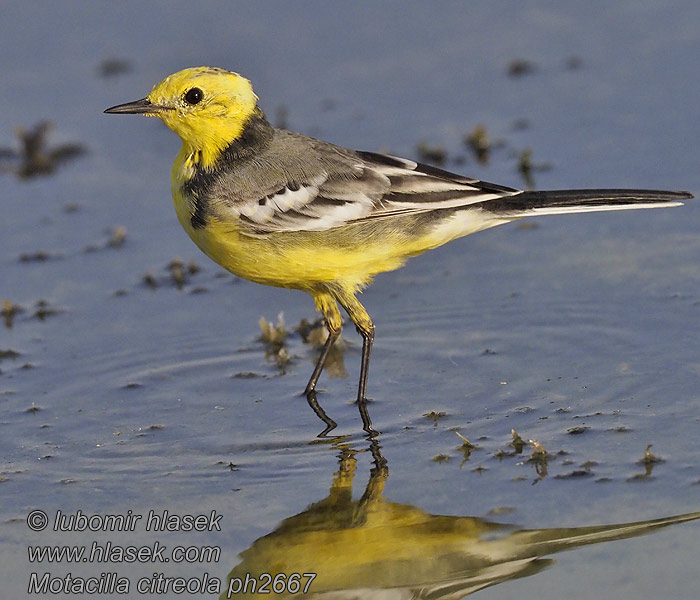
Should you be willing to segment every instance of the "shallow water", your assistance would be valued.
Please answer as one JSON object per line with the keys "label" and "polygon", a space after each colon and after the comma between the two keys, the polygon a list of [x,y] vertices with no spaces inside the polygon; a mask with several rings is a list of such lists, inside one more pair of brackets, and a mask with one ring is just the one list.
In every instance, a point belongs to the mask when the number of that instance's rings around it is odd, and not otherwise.
{"label": "shallow water", "polygon": [[[3,153],[0,294],[20,310],[0,330],[0,574],[7,597],[24,597],[32,573],[99,577],[102,572],[129,578],[132,597],[171,597],[154,588],[135,591],[141,577],[219,578],[224,589],[241,574],[315,572],[308,593],[336,597],[407,597],[418,589],[457,599],[472,592],[483,598],[690,598],[696,595],[699,522],[647,523],[700,510],[699,428],[700,209],[695,200],[678,209],[543,218],[486,231],[411,260],[403,270],[381,276],[362,298],[378,328],[368,387],[379,449],[364,438],[354,397],[361,343],[349,326],[333,377],[322,376],[318,401],[338,425],[331,440],[315,437],[324,427],[300,395],[318,353],[292,328],[315,314],[305,294],[241,282],[206,260],[180,230],[171,206],[168,176],[178,139],[154,120],[102,115],[105,107],[142,97],[164,75],[186,66],[211,63],[247,74],[273,121],[284,106],[289,127],[351,147],[417,157],[418,142],[442,146],[447,153],[446,168],[521,188],[516,155],[529,146],[534,162],[551,166],[533,173],[536,188],[621,186],[700,191],[697,149],[700,41],[697,3],[683,2],[620,2],[561,7],[543,3],[356,3],[342,11],[330,3],[165,4],[120,3],[116,9],[90,3],[17,5],[0,20],[4,84],[1,88],[0,146],[18,146],[12,130],[51,118],[48,146],[81,143],[87,151],[44,177],[18,178],[18,159]],[[158,563],[28,561],[27,545],[86,545],[214,546],[222,549],[216,560]],[[25,518],[38,508],[47,514],[141,514],[133,532],[31,532]],[[147,531],[148,511],[222,516],[219,531]],[[260,340],[259,317],[276,322],[281,310],[290,329],[287,364],[275,363]],[[462,137],[482,122],[497,144],[484,166],[462,144]],[[545,447],[547,460],[531,460],[532,444],[515,453],[510,430]],[[117,57],[131,66],[114,77],[100,76],[101,61]],[[519,77],[507,76],[513,59],[528,59],[535,70]],[[182,257],[185,280],[178,286],[168,266]],[[466,453],[455,429],[477,446]],[[577,529],[606,525],[614,531]]]}

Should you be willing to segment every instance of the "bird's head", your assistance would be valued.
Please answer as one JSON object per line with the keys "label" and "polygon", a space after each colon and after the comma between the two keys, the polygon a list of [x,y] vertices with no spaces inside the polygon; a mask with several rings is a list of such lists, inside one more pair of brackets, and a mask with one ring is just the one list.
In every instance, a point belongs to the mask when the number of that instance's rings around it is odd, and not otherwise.
{"label": "bird's head", "polygon": [[246,123],[256,110],[257,97],[254,93],[250,81],[236,73],[215,67],[197,67],[182,70],[169,76],[153,87],[150,93],[143,99],[109,108],[104,112],[119,114],[141,114],[158,117],[171,129],[180,136],[187,147],[211,155],[217,154],[241,135]]}

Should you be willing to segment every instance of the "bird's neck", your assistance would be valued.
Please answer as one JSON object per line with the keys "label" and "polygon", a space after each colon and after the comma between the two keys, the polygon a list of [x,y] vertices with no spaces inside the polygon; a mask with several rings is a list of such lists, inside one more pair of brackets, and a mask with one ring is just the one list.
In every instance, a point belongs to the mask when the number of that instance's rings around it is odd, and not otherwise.
{"label": "bird's neck", "polygon": [[270,141],[274,133],[274,129],[267,120],[262,110],[256,107],[246,120],[230,131],[225,127],[209,128],[207,138],[193,140],[183,137],[183,145],[180,153],[193,176],[195,171],[202,170],[211,172],[235,161],[245,160],[259,153]]}

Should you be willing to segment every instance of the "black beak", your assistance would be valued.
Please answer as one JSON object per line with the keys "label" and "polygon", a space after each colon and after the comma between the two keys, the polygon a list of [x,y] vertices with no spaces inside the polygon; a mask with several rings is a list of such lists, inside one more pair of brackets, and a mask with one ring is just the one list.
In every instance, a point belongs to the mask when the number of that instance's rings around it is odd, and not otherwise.
{"label": "black beak", "polygon": [[108,108],[103,112],[111,114],[154,114],[170,108],[168,107],[152,104],[148,98],[144,98],[133,102],[122,104]]}

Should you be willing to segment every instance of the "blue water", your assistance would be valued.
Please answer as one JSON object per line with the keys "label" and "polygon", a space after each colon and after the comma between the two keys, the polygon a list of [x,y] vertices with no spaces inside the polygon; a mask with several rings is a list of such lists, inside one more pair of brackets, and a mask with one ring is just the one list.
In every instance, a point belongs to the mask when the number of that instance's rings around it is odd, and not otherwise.
{"label": "blue water", "polygon": [[[320,423],[301,395],[316,355],[294,332],[286,345],[291,361],[282,368],[266,359],[257,320],[283,315],[289,327],[315,316],[310,297],[237,280],[208,261],[181,232],[171,205],[169,171],[179,140],[156,120],[103,115],[103,108],[142,97],[163,77],[184,67],[208,64],[236,70],[251,79],[263,107],[274,122],[284,109],[288,127],[347,146],[416,158],[419,142],[442,147],[448,156],[443,167],[513,187],[526,185],[517,168],[519,153],[530,147],[533,162],[550,166],[533,172],[535,188],[630,187],[700,191],[698,167],[700,10],[694,1],[561,3],[355,2],[118,3],[28,3],[1,8],[0,146],[19,151],[15,130],[50,118],[49,148],[79,142],[86,152],[44,176],[18,178],[18,158],[2,153],[0,296],[24,310],[0,330],[0,350],[20,353],[0,359],[0,574],[7,597],[24,597],[31,572],[96,576],[107,570],[134,580],[154,574],[225,577],[236,564],[247,566],[271,532],[288,561],[312,548],[331,562],[365,554],[377,564],[414,546],[437,574],[427,542],[389,532],[382,550],[356,543],[365,528],[342,529],[343,511],[308,509],[327,498],[335,473],[351,464],[342,452],[357,451],[352,499],[344,510],[357,512],[373,464],[353,399],[361,346],[351,326],[343,333],[345,378],[321,378],[319,400],[346,439],[319,442]],[[700,210],[695,200],[678,209],[542,218],[481,233],[412,259],[404,269],[380,277],[362,297],[378,329],[369,382],[370,410],[389,469],[379,496],[398,522],[444,515],[477,531],[486,519],[528,530],[571,528],[656,519],[700,510],[699,416]],[[625,541],[600,543],[556,555],[556,564],[538,562],[508,580],[476,592],[481,598],[691,598],[697,592],[698,523],[689,521]],[[25,518],[34,509],[101,515],[169,510],[173,514],[221,513],[222,532],[31,532]],[[218,562],[185,564],[28,563],[29,544],[90,545],[93,540],[125,545],[215,545],[222,548]],[[481,123],[495,143],[488,164],[479,164],[461,139]],[[511,429],[542,444],[550,455],[546,470],[528,461],[532,448],[511,456]],[[178,290],[166,266],[177,257],[200,267]],[[534,69],[518,78],[507,75],[510,62],[527,59]],[[126,60],[124,73],[102,76],[104,60]],[[478,446],[465,462],[455,428]],[[121,247],[108,244],[118,226],[127,232]],[[664,462],[641,464],[646,446]],[[309,513],[317,533],[303,537]],[[20,260],[41,251],[47,260]],[[308,571],[323,567],[309,558]]]}

